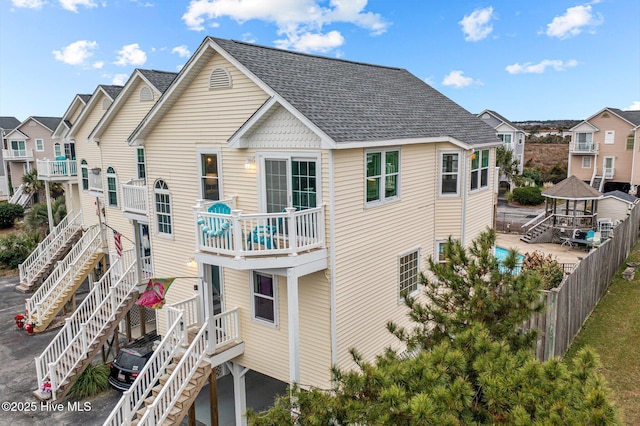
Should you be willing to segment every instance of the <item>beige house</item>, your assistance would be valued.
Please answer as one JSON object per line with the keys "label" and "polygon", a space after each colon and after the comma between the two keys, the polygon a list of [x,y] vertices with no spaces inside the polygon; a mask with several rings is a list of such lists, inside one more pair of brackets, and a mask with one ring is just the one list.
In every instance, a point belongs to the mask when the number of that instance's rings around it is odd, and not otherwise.
{"label": "beige house", "polygon": [[636,194],[638,184],[640,184],[640,111],[625,111],[615,108],[605,108],[572,128],[572,141],[570,145],[568,163],[568,176],[574,175],[590,184],[600,191],[620,190],[632,194]]}
{"label": "beige house", "polygon": [[[233,375],[236,424],[242,424],[246,407],[245,374],[250,369],[283,382],[326,388],[331,385],[330,367],[354,368],[349,350],[354,347],[369,361],[389,346],[400,352],[405,349],[385,328],[387,321],[408,324],[401,295],[419,293],[418,275],[439,252],[449,235],[467,244],[493,223],[497,185],[494,149],[502,143],[482,121],[405,70],[303,54],[244,43],[207,37],[177,76],[163,87],[143,70],[137,70],[117,96],[110,97],[101,85],[95,92],[65,137],[76,141],[78,172],[79,201],[86,224],[102,222],[123,234],[124,252],[132,248],[138,273],[127,294],[140,284],[143,265],[151,266],[154,277],[176,277],[166,294],[167,305],[156,312],[162,344],[105,424],[129,424],[136,411],[143,422],[179,421],[195,398],[192,391],[174,394],[188,376],[197,394],[208,374],[224,365]],[[110,295],[95,300],[117,299],[117,288],[129,272],[104,273],[112,281]],[[151,387],[167,369],[173,373],[151,398]],[[39,373],[39,381],[53,378],[56,369],[42,361],[53,373]],[[168,365],[177,352],[183,355],[173,371]],[[104,214],[96,216],[96,201],[104,207]],[[127,265],[127,254],[113,262]],[[147,246],[142,230],[147,230],[150,242]],[[78,323],[91,324],[93,316]]]}

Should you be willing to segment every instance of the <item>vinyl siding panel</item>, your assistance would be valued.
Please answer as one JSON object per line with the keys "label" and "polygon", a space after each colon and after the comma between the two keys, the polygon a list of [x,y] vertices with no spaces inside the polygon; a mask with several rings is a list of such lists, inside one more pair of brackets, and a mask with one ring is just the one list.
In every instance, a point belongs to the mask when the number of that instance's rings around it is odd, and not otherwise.
{"label": "vinyl siding panel", "polygon": [[[465,179],[466,167],[465,152],[453,145],[446,143],[440,143],[435,146],[436,153],[434,161],[436,172],[434,178],[436,181],[434,190],[436,195],[435,208],[435,223],[437,224],[435,232],[435,239],[440,240],[444,240],[451,236],[455,238],[461,238],[461,220],[463,213],[463,201],[462,192],[468,183],[468,179]],[[441,157],[443,152],[452,153],[457,153],[459,157],[458,165],[459,169],[458,180],[458,195],[440,195],[441,163]]]}
{"label": "vinyl siding panel", "polygon": [[608,218],[615,222],[615,220],[623,220],[627,217],[630,206],[628,203],[619,200],[614,198],[605,198],[598,201],[597,207],[598,219],[603,219]]}
{"label": "vinyl siding panel", "polygon": [[399,300],[398,256],[420,247],[420,269],[426,269],[428,257],[433,254],[433,241],[436,227],[434,221],[436,199],[434,195],[437,188],[435,145],[409,145],[401,147],[401,200],[374,207],[365,207],[365,151],[361,149],[335,151],[335,194],[336,222],[335,226],[336,274],[337,355],[339,367],[353,368],[354,364],[348,351],[352,347],[361,352],[366,360],[371,360],[388,345],[401,350],[401,344],[385,329],[385,324],[391,320],[401,325],[407,325],[406,309]]}
{"label": "vinyl siding panel", "polygon": [[[492,227],[494,214],[494,189],[493,184],[495,180],[495,149],[490,149],[490,155],[488,173],[488,186],[468,193],[464,220],[465,224],[465,239],[464,244],[467,245],[488,227]],[[470,191],[471,184],[469,180],[468,190]]]}

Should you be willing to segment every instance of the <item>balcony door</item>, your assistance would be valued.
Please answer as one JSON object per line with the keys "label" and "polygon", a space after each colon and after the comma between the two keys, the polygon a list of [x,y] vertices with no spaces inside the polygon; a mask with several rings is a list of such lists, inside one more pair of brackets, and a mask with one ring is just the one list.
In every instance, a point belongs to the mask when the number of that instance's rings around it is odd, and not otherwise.
{"label": "balcony door", "polygon": [[313,158],[306,158],[293,157],[289,158],[264,158],[264,165],[264,212],[269,213],[281,212],[287,207],[295,207],[298,211],[316,207],[318,187],[317,180],[317,160]]}
{"label": "balcony door", "polygon": [[12,140],[11,142],[11,146],[13,153],[14,157],[25,157],[26,155],[26,145],[24,140]]}
{"label": "balcony door", "polygon": [[614,165],[615,157],[610,157],[608,156],[603,158],[603,169],[604,177],[608,179],[612,179],[614,175]]}

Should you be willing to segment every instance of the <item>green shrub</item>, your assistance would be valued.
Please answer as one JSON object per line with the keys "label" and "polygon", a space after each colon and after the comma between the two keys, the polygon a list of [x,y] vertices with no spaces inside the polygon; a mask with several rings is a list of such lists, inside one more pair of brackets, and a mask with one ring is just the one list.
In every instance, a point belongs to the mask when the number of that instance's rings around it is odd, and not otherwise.
{"label": "green shrub", "polygon": [[535,187],[521,187],[513,189],[513,200],[523,205],[537,205],[543,202],[544,198],[541,194],[541,188],[533,186]]}
{"label": "green shrub", "polygon": [[20,205],[9,203],[0,203],[0,228],[4,229],[13,227],[16,218],[22,218],[24,215],[24,208]]}
{"label": "green shrub", "polygon": [[0,237],[0,263],[4,268],[11,269],[17,268],[19,264],[23,262],[37,246],[39,241],[39,237],[38,233],[25,233],[21,234],[10,234],[4,237]]}
{"label": "green shrub", "polygon": [[530,179],[536,183],[536,185],[541,185],[542,183],[542,175],[539,170],[535,169],[525,169],[522,174],[522,177]]}
{"label": "green shrub", "polygon": [[68,395],[78,399],[82,399],[95,396],[109,389],[109,384],[108,379],[110,372],[109,366],[105,364],[101,364],[96,366],[89,365],[81,375],[73,383]]}

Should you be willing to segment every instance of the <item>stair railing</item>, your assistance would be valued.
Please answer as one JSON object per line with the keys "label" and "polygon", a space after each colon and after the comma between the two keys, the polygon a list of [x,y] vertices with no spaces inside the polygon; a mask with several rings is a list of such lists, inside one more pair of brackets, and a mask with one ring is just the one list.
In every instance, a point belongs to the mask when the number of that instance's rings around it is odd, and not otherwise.
{"label": "stair railing", "polygon": [[24,184],[21,184],[14,193],[12,197],[10,198],[9,203],[14,204],[18,204],[18,202],[21,197],[24,190]]}
{"label": "stair railing", "polygon": [[209,346],[208,318],[201,327],[193,341],[184,354],[171,375],[158,394],[153,402],[147,409],[143,416],[138,423],[139,426],[146,425],[158,425],[163,423],[191,380],[206,355],[207,349]]}
{"label": "stair railing", "polygon": [[39,389],[47,381],[51,384],[52,400],[56,400],[56,393],[64,381],[81,361],[85,359],[87,350],[98,340],[103,331],[115,318],[117,312],[134,290],[137,282],[135,278],[135,251],[131,249],[123,252],[122,257],[114,262],[101,279],[93,285],[91,290],[71,316],[65,320],[65,324],[40,356],[35,358],[38,383]]}
{"label": "stair railing", "polygon": [[32,296],[25,301],[27,317],[31,321],[34,314],[37,316],[36,325],[42,324],[43,315],[58,301],[66,289],[72,285],[76,274],[98,249],[102,247],[101,233],[98,226],[94,225],[87,230],[62,261],[60,261],[49,276],[36,291]]}
{"label": "stair railing", "polygon": [[38,245],[30,255],[19,266],[19,270],[20,282],[25,281],[30,286],[35,277],[41,272],[60,248],[64,246],[77,231],[82,227],[81,212],[70,212]]}
{"label": "stair railing", "polygon": [[[535,230],[547,224],[552,221],[552,219],[557,215],[553,214],[551,214],[542,220],[536,223],[532,226],[526,231],[526,235],[530,234]],[[522,226],[525,227],[526,224]]]}
{"label": "stair railing", "polygon": [[184,336],[188,332],[184,321],[185,313],[184,309],[177,309],[173,306],[167,306],[167,331],[164,337],[131,386],[127,391],[123,392],[122,396],[103,425],[108,426],[117,426],[130,424],[133,417],[140,408],[161,376],[165,374],[165,369],[172,361],[181,345]]}

